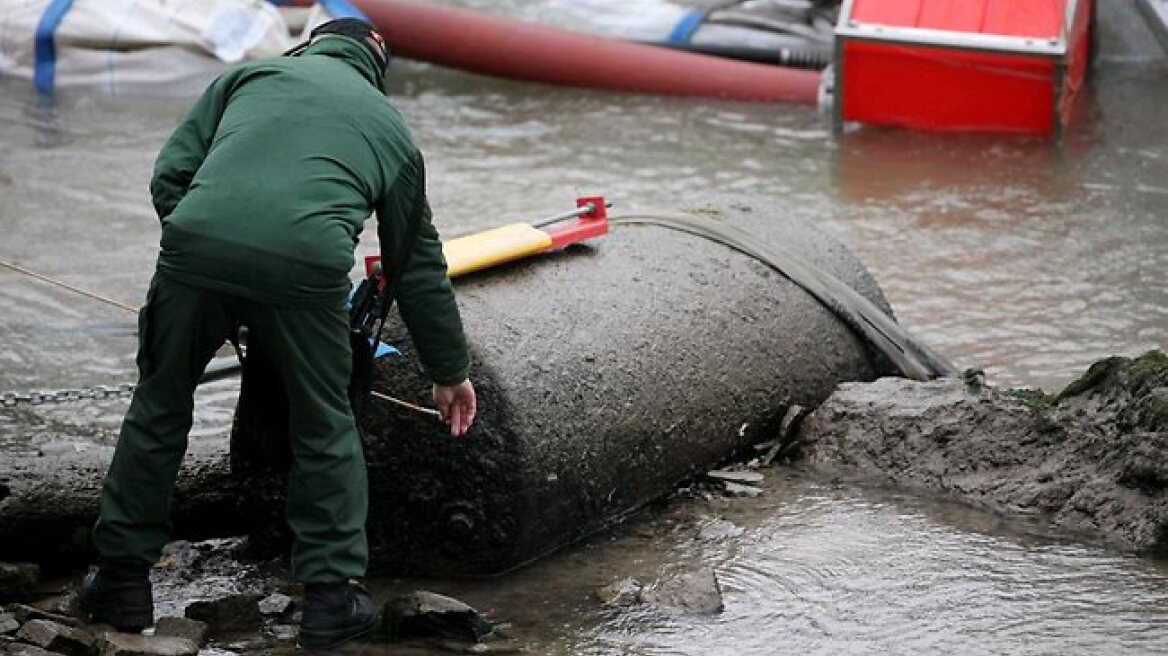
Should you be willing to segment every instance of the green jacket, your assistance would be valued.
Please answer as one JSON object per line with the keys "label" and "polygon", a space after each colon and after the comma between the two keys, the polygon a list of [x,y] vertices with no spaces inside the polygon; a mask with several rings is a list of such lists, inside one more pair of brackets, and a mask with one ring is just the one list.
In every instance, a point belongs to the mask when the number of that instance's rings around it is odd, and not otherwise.
{"label": "green jacket", "polygon": [[387,262],[397,256],[416,198],[422,198],[422,221],[397,293],[399,310],[431,379],[440,384],[456,384],[467,377],[469,356],[441,245],[425,196],[415,192],[422,159],[399,113],[388,103],[373,55],[354,40],[339,37],[322,39],[300,55],[243,64],[214,80],[158,154],[151,183],[152,200],[162,223],[159,273],[193,286],[249,298],[259,302],[295,307],[337,306],[348,294],[356,244],[366,218],[376,210],[381,253]]}

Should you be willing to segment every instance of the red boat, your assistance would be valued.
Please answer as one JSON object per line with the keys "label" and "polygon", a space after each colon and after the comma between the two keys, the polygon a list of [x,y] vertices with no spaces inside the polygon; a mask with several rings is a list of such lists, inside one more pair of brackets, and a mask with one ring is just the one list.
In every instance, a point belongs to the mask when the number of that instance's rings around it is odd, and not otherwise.
{"label": "red boat", "polygon": [[1093,0],[852,0],[845,0],[837,30],[836,125],[849,121],[932,130],[1010,132],[1058,136],[1070,116],[1072,104],[1084,78],[1088,62]]}

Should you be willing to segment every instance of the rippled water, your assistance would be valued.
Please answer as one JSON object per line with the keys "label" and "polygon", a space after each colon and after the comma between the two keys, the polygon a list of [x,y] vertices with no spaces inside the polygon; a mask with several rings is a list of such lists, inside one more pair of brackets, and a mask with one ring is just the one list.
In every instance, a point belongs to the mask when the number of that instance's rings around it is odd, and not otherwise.
{"label": "rippled water", "polygon": [[[465,600],[493,617],[513,623],[515,636],[535,654],[671,656],[806,654],[1168,654],[1168,563],[1120,555],[1043,535],[1040,525],[1004,519],[958,506],[884,492],[829,485],[788,469],[769,472],[766,493],[758,499],[672,500],[615,536],[594,540],[499,581],[475,583],[441,581],[384,583],[375,591],[383,595],[421,585]],[[726,608],[719,616],[705,616],[644,606],[625,608],[602,606],[595,595],[596,588],[629,577],[647,583],[702,566],[712,567],[720,580]]]}
{"label": "rippled water", "polygon": [[[866,129],[833,138],[826,120],[812,108],[626,96],[518,84],[409,64],[398,66],[391,90],[428,157],[431,198],[439,227],[450,235],[570,208],[577,193],[602,192],[624,210],[694,208],[712,193],[738,193],[821,226],[844,240],[876,274],[903,323],[961,366],[984,367],[992,383],[1057,388],[1096,358],[1168,346],[1168,126],[1168,70],[1162,60],[1115,57],[1105,66],[1084,99],[1082,117],[1063,148],[1019,138],[935,136]],[[488,584],[432,582],[513,623],[534,654],[985,653],[1037,654],[1168,653],[1168,572],[1164,564],[1045,536],[1035,527],[914,498],[829,486],[779,470],[762,500],[674,501],[620,535],[575,548],[511,577]],[[146,191],[151,160],[190,98],[114,98],[66,92],[52,106],[37,101],[22,83],[0,82],[0,257],[135,305],[142,301],[159,236]],[[133,380],[134,326],[130,314],[0,270],[0,391],[110,384]],[[126,402],[117,400],[0,411],[0,452],[88,448],[111,443]],[[598,607],[591,589],[629,575],[646,580],[699,563],[713,565],[724,583],[727,611],[716,618]],[[200,390],[195,439],[220,440],[229,420],[236,385],[227,380]],[[610,2],[461,3],[561,24],[574,24]],[[722,540],[696,539],[707,526],[724,520],[742,528],[740,536]]]}

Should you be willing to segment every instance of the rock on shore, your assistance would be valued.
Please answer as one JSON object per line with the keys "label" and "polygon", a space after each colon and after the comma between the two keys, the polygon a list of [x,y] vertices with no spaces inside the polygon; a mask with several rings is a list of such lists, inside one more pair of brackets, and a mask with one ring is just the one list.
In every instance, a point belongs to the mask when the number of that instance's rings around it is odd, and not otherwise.
{"label": "rock on shore", "polygon": [[1168,553],[1168,355],[1154,350],[1135,359],[1115,357],[1099,361],[1057,395],[1028,390],[990,388],[971,381],[950,379],[924,383],[888,378],[871,383],[844,384],[803,423],[800,437],[806,461],[819,471],[853,480],[865,480],[925,491],[940,491],[976,505],[1008,513],[1047,514],[1058,529],[1096,536],[1103,542],[1129,550]]}

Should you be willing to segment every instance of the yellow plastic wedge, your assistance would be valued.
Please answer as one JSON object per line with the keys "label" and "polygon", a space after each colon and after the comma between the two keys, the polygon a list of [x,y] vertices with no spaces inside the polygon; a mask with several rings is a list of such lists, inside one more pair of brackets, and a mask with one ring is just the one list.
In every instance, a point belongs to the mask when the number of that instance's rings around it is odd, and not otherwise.
{"label": "yellow plastic wedge", "polygon": [[454,239],[443,244],[443,250],[448,266],[448,275],[452,278],[539,253],[551,247],[553,242],[549,234],[526,223],[516,223]]}

